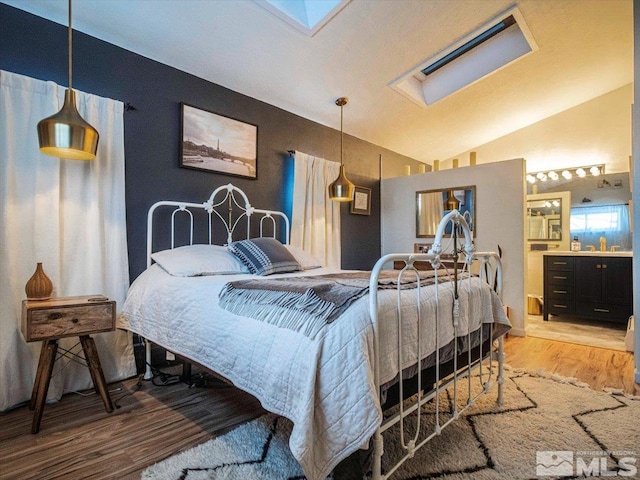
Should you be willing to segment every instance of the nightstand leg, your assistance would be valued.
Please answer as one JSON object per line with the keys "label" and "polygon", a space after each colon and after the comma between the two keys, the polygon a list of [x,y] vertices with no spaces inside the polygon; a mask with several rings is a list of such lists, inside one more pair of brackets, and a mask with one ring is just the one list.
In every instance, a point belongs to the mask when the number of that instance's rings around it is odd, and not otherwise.
{"label": "nightstand leg", "polygon": [[57,349],[58,345],[56,340],[46,340],[43,344],[43,349],[41,353],[36,381],[37,387],[35,401],[32,395],[32,402],[35,409],[31,431],[33,434],[38,433],[48,390],[56,357]]}
{"label": "nightstand leg", "polygon": [[113,411],[113,404],[109,394],[95,344],[93,338],[87,335],[79,336],[85,356],[96,391],[102,398],[106,411],[109,413]]}
{"label": "nightstand leg", "polygon": [[41,346],[41,350],[38,364],[33,387],[32,394],[29,405],[29,410],[34,410],[36,405],[36,399],[38,390],[42,379],[46,353],[47,349],[47,343],[48,342],[44,341]]}

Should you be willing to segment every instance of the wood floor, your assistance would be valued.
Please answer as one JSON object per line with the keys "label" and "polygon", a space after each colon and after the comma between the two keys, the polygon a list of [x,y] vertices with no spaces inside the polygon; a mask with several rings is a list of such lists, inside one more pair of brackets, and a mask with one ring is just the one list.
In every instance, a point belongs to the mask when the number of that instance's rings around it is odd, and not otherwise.
{"label": "wood floor", "polygon": [[264,413],[258,401],[249,395],[235,388],[190,388],[183,383],[160,387],[144,380],[139,388],[137,378],[110,385],[111,396],[118,406],[111,414],[106,413],[100,397],[94,394],[86,397],[68,393],[56,404],[45,406],[40,432],[35,435],[30,434],[32,413],[26,405],[0,416],[0,479],[66,479],[138,479],[145,468],[180,451],[193,447],[213,438],[216,434]]}
{"label": "wood floor", "polygon": [[515,368],[522,368],[532,371],[540,369],[550,373],[555,373],[564,377],[572,377],[589,384],[594,390],[601,390],[605,387],[609,387],[621,389],[630,394],[640,395],[640,386],[634,383],[634,358],[633,353],[561,342],[531,337],[524,338],[511,336],[505,343],[506,360],[509,365]]}
{"label": "wood floor", "polygon": [[[161,387],[144,381],[139,388],[137,378],[111,385],[112,397],[119,407],[111,414],[106,414],[99,396],[65,395],[59,403],[45,406],[40,433],[30,434],[32,414],[26,405],[0,415],[0,479],[138,479],[146,467],[163,459],[202,443],[238,424],[263,413],[259,403],[250,396],[234,388],[214,389],[190,387],[182,383]],[[534,338],[520,338],[511,336],[505,343],[508,363],[513,367],[531,370],[543,369],[566,377],[576,377],[597,389],[607,386],[617,387],[640,396],[640,389],[633,381],[633,355],[629,353],[569,344]]]}

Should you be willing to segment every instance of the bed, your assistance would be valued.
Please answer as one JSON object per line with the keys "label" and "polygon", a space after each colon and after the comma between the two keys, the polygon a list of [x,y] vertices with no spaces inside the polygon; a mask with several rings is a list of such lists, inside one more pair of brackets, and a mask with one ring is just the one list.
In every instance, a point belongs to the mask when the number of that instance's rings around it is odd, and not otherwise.
{"label": "bed", "polygon": [[[240,247],[260,242],[271,244],[278,237],[289,244],[289,223],[283,213],[253,208],[244,192],[231,184],[217,188],[204,203],[161,201],[149,208],[147,240],[148,268],[132,284],[117,325],[147,339],[147,364],[151,363],[149,341],[210,370],[258,398],[264,408],[294,422],[289,447],[310,480],[324,479],[341,460],[373,442],[373,479],[389,478],[397,466],[382,472],[383,432],[398,422],[406,452],[403,462],[424,442],[405,438],[402,418],[436,396],[443,387],[471,381],[473,369],[481,369],[482,393],[497,383],[499,403],[502,399],[502,336],[510,327],[500,299],[501,264],[497,254],[476,252],[465,219],[454,210],[444,218],[429,254],[395,254],[382,257],[371,272],[344,272],[321,267],[299,250],[284,246],[298,264],[307,270],[275,272],[266,276],[249,273]],[[330,294],[313,293],[314,314],[302,318],[300,311],[309,307],[308,293],[316,288],[287,293],[276,307],[263,305],[282,284],[315,285],[331,285]],[[168,247],[156,252],[154,218],[161,209],[171,211],[161,219],[170,222]],[[203,246],[194,241],[194,211],[205,212],[206,237]],[[412,407],[400,401],[398,413],[383,419],[382,407],[414,394]],[[186,217],[184,246],[178,247],[178,217]],[[253,300],[229,300],[229,294],[253,290]],[[417,272],[415,261],[429,261],[433,271]],[[235,256],[216,244],[216,232],[223,232],[219,242],[236,249]],[[390,273],[387,266],[400,260],[405,268]],[[453,238],[445,239],[444,228],[453,222]],[[319,309],[317,296],[334,299]],[[219,256],[214,265],[206,265],[211,256]],[[293,314],[290,307],[294,292],[296,308]],[[446,425],[437,422],[433,435]],[[348,298],[343,288],[357,293]],[[471,268],[479,260],[480,268]]]}

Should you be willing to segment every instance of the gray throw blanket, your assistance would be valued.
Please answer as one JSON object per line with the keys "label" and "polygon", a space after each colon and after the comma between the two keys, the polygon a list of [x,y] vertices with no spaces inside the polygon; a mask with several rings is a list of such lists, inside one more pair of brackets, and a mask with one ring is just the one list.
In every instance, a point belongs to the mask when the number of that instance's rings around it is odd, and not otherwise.
{"label": "gray throw blanket", "polygon": [[[369,288],[370,272],[350,272],[344,273],[292,278],[260,279],[241,280],[227,283],[220,293],[219,298],[221,307],[233,313],[263,321],[281,327],[298,331],[312,338],[320,331],[323,326],[335,320],[356,300],[368,293]],[[378,289],[400,288],[405,289],[416,288],[418,284],[416,274],[407,272],[398,280],[399,271],[382,271],[379,276]],[[435,271],[420,271],[420,286],[435,284]],[[447,278],[446,274],[439,272],[439,279]]]}

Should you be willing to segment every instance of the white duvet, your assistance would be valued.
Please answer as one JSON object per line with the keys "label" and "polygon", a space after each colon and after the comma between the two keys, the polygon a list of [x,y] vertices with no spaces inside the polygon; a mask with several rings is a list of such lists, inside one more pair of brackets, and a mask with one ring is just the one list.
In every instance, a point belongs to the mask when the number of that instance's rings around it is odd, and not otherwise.
{"label": "white duvet", "polygon": [[[373,378],[373,330],[368,310],[368,296],[359,299],[339,318],[329,325],[314,340],[291,330],[233,314],[218,307],[218,292],[229,281],[256,277],[251,275],[223,275],[192,277],[172,277],[155,263],[137,279],[130,288],[118,326],[137,333],[153,342],[209,368],[230,380],[238,387],[257,397],[265,409],[289,418],[294,424],[289,446],[309,480],[323,480],[341,460],[367,443],[381,422],[382,416]],[[508,325],[500,301],[487,286],[474,277],[470,293],[464,280],[460,289],[461,322],[456,335],[475,330],[483,323],[495,322]],[[396,311],[396,290],[380,291],[380,348],[381,384],[391,380],[398,374]],[[453,339],[452,313],[452,285],[448,283],[439,286],[440,308],[439,347]],[[407,339],[416,335],[415,290],[406,290],[407,303],[403,310]],[[424,322],[422,335],[424,356],[436,350],[434,322]],[[423,318],[435,318],[434,287],[422,288]],[[276,277],[332,273],[328,268],[271,276]],[[403,357],[403,369],[415,362],[415,352],[407,347]]]}

